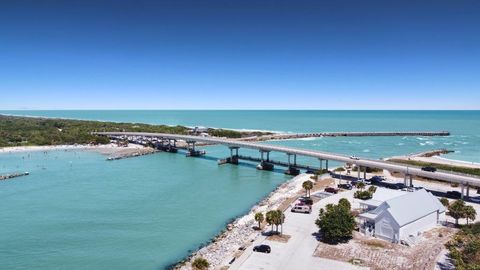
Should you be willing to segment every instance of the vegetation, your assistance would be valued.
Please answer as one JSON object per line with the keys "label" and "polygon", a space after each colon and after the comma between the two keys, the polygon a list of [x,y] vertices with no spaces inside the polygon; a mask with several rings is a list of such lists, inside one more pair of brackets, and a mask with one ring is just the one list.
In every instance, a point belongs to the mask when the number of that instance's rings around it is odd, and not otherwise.
{"label": "vegetation", "polygon": [[192,263],[192,268],[196,270],[206,270],[210,266],[209,262],[205,259],[201,257],[197,257]]}
{"label": "vegetation", "polygon": [[439,199],[443,206],[447,208],[449,207],[449,201],[448,199],[443,197],[444,198]]}
{"label": "vegetation", "polygon": [[465,226],[445,245],[450,250],[450,256],[456,269],[461,270],[476,270],[480,269],[480,223],[477,223]]}
{"label": "vegetation", "polygon": [[261,224],[264,220],[264,215],[260,212],[259,212],[255,214],[255,221],[259,222],[258,223],[258,229],[261,229]]}
{"label": "vegetation", "polygon": [[354,198],[360,199],[363,200],[367,200],[372,198],[373,194],[373,193],[367,190],[363,191],[359,190],[354,193]]}
{"label": "vegetation", "polygon": [[350,212],[351,208],[351,205],[349,201],[347,200],[349,199],[343,198],[341,200],[340,198],[338,205],[343,207],[349,210]]}
{"label": "vegetation", "polygon": [[[92,135],[91,132],[96,131],[149,132],[158,133],[188,134],[189,128],[182,126],[153,125],[136,123],[123,123],[77,120],[46,118],[40,118],[9,116],[0,115],[0,147],[17,146],[44,145],[83,144],[91,143],[100,144],[104,144],[109,143],[109,139],[103,136]],[[232,138],[237,138],[247,134],[235,131],[218,129],[211,129],[211,135],[216,136]]]}
{"label": "vegetation", "polygon": [[273,227],[275,224],[275,232],[278,233],[278,226],[283,224],[285,219],[285,217],[284,213],[280,210],[271,210],[266,213],[266,220],[268,224],[272,226],[272,230],[273,232]]}
{"label": "vegetation", "polygon": [[352,233],[355,227],[355,221],[353,216],[350,210],[350,204],[347,199],[343,201],[339,201],[338,205],[330,204],[326,205],[325,209],[322,208],[320,211],[319,216],[315,223],[319,228],[322,235],[322,241],[329,243],[336,243],[346,241],[352,237]]}
{"label": "vegetation", "polygon": [[372,185],[372,187],[371,185],[368,189],[369,192],[373,194],[374,193],[376,192],[377,188],[377,187]]}
{"label": "vegetation", "polygon": [[[364,167],[363,166],[361,171],[363,172],[365,169],[366,168],[366,172],[369,173],[381,172],[384,170],[379,168]],[[359,168],[360,167],[356,166],[351,170],[357,172]]]}
{"label": "vegetation", "polygon": [[365,183],[361,182],[358,182],[356,185],[357,188],[361,190],[363,190],[365,187],[366,186]]}
{"label": "vegetation", "polygon": [[466,218],[467,220],[467,225],[469,220],[474,220],[476,217],[476,213],[475,209],[471,206],[470,205],[466,205],[464,201],[462,200],[456,200],[456,201],[448,206],[448,210],[447,215],[448,215],[455,219],[455,223],[458,227],[458,220],[462,218]]}
{"label": "vegetation", "polygon": [[394,162],[398,163],[407,164],[420,167],[428,167],[426,166],[434,167],[441,170],[449,171],[467,174],[475,175],[480,176],[480,169],[478,168],[472,168],[457,166],[450,165],[446,164],[442,164],[427,162],[411,160],[395,159],[388,160]]}
{"label": "vegetation", "polygon": [[120,123],[78,120],[56,119],[7,116],[0,115],[0,147],[34,145],[46,145],[79,144],[94,143],[103,144],[108,143],[109,139],[103,136],[98,136],[90,134],[93,131],[136,131],[187,134],[188,128],[180,126],[152,125],[133,123]]}
{"label": "vegetation", "polygon": [[240,138],[242,137],[242,133],[234,130],[220,129],[210,129],[212,128],[208,129],[208,134],[212,136],[220,137],[235,138]]}
{"label": "vegetation", "polygon": [[341,167],[339,167],[333,170],[336,172],[341,172],[345,171],[345,168]]}
{"label": "vegetation", "polygon": [[303,182],[302,187],[306,190],[306,194],[309,198],[310,196],[310,192],[313,187],[313,182],[308,180]]}

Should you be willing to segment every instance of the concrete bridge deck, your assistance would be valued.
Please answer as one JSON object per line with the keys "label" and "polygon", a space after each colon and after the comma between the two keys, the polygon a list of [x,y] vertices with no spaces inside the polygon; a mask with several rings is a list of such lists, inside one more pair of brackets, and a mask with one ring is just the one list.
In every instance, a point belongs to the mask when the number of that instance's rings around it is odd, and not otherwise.
{"label": "concrete bridge deck", "polygon": [[134,136],[160,138],[178,140],[201,142],[225,145],[231,147],[237,147],[241,148],[254,149],[265,152],[272,152],[270,151],[280,152],[292,155],[296,155],[310,157],[322,160],[329,160],[353,164],[363,167],[377,168],[395,172],[399,172],[407,175],[424,177],[464,185],[480,187],[480,177],[466,175],[443,171],[432,172],[424,171],[421,168],[412,166],[379,160],[368,159],[364,158],[353,159],[345,155],[320,151],[294,148],[267,144],[255,142],[247,142],[215,137],[204,137],[185,135],[157,133],[137,132],[93,132],[92,134],[111,136]]}

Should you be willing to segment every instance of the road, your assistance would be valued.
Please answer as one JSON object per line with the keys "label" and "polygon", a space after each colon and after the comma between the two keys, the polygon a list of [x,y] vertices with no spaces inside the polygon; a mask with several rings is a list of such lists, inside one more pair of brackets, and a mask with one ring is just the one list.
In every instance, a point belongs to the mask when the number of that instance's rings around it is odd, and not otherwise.
{"label": "road", "polygon": [[330,160],[353,164],[364,167],[377,168],[390,171],[399,172],[410,175],[425,177],[442,181],[458,183],[473,186],[480,187],[480,178],[472,176],[443,171],[432,172],[424,171],[421,168],[379,160],[375,160],[363,158],[353,159],[345,155],[334,153],[280,146],[254,142],[246,142],[229,139],[214,137],[204,137],[185,135],[157,133],[137,132],[93,132],[93,134],[109,136],[128,136],[153,137],[179,140],[203,142],[243,148],[254,149],[267,152],[272,151],[311,157],[324,160]]}

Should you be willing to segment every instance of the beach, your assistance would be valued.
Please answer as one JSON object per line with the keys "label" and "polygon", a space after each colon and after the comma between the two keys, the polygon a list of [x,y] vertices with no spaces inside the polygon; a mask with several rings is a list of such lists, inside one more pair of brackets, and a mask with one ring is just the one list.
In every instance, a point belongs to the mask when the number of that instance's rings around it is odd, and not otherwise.
{"label": "beach", "polygon": [[130,144],[127,146],[119,146],[115,144],[111,143],[110,144],[98,145],[85,144],[71,145],[58,145],[36,146],[22,146],[8,147],[0,148],[0,154],[18,153],[25,152],[49,151],[62,150],[68,151],[77,150],[82,150],[96,152],[106,156],[111,159],[117,159],[148,154],[153,153],[156,151],[155,149],[136,144]]}

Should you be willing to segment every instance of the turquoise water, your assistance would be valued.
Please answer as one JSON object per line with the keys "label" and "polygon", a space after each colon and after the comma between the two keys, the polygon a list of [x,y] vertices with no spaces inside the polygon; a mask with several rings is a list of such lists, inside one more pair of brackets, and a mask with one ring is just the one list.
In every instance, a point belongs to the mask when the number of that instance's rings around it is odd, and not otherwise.
{"label": "turquoise water", "polygon": [[[248,211],[251,206],[288,178],[279,171],[273,173],[254,170],[253,165],[233,166],[229,165],[217,166],[216,159],[228,155],[225,146],[206,147],[208,158],[187,158],[180,154],[159,153],[152,155],[109,162],[100,154],[83,151],[61,151],[0,154],[0,173],[30,171],[31,175],[0,182],[0,269],[162,269],[182,258],[217,234],[231,219]],[[277,144],[377,158],[446,147],[457,152],[446,157],[480,162],[480,111],[429,112],[334,111],[9,111],[0,113],[115,121],[174,124],[284,131],[289,132],[332,131],[449,130],[453,135],[448,137],[379,137],[367,138],[339,137],[267,142]],[[317,160],[299,157],[299,162],[317,165]],[[284,154],[272,153],[272,158],[286,160]],[[242,154],[259,155],[256,151],[241,149]]]}

